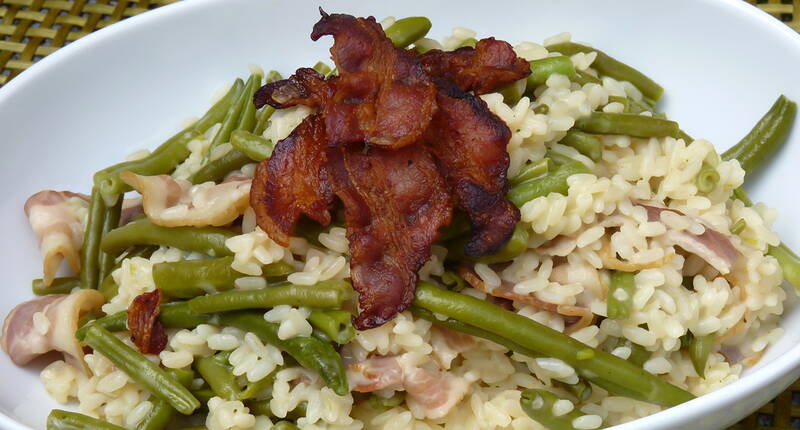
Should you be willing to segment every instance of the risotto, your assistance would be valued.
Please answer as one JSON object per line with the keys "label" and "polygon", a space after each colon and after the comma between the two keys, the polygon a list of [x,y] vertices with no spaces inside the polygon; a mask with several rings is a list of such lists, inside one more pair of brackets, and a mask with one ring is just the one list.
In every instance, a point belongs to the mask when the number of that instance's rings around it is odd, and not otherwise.
{"label": "risotto", "polygon": [[[466,233],[446,226],[418,271],[416,300],[383,324],[357,331],[350,321],[358,312],[351,286],[356,278],[349,227],[337,215],[328,226],[302,221],[286,246],[262,228],[249,199],[257,164],[319,110],[305,105],[256,109],[251,101],[265,74],[261,69],[220,92],[211,111],[154,152],[138,151],[119,167],[100,171],[92,196],[47,190],[29,199],[25,209],[44,254],[44,278],[33,282],[39,298],[18,306],[6,320],[2,345],[18,365],[52,349],[65,353],[41,371],[41,381],[53,400],[78,410],[80,415],[54,410],[47,427],[154,429],[200,426],[212,430],[279,429],[329,430],[474,429],[596,429],[629,422],[734,382],[783,334],[779,324],[788,290],[781,285],[797,262],[770,227],[778,214],[763,203],[752,204],[741,191],[751,158],[720,156],[710,141],[689,137],[655,108],[651,83],[608,71],[612,58],[562,33],[539,43],[521,42],[512,51],[532,67],[532,73],[514,84],[472,97],[508,127],[507,156],[508,199],[518,208],[519,220],[503,249],[487,257],[469,258],[459,247]],[[468,52],[479,43],[475,31],[459,27],[441,41],[425,38],[425,31],[402,31],[412,21],[389,18],[379,24],[396,45],[420,51]],[[453,297],[469,306],[489,306],[520,331],[502,332],[481,322],[485,316],[450,313],[434,304]],[[794,103],[781,99],[762,121],[775,121],[777,134],[761,136],[766,141],[784,138],[794,116]],[[592,121],[618,115],[675,129],[667,132],[641,130],[634,119],[630,133]],[[535,336],[572,348],[568,356],[535,343]],[[64,258],[76,272],[75,277],[53,277]],[[327,78],[343,73],[320,62],[314,69]],[[133,187],[143,198],[124,194]],[[281,78],[270,71],[267,83]]]}

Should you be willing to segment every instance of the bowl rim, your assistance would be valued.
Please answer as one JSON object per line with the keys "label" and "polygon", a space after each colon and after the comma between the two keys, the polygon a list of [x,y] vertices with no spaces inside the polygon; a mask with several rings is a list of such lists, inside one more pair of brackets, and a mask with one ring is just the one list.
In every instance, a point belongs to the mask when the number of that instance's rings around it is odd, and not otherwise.
{"label": "bowl rim", "polygon": [[[750,372],[747,376],[721,388],[685,403],[633,421],[612,427],[616,430],[635,430],[665,423],[673,419],[675,414],[690,417],[698,418],[708,409],[717,410],[726,404],[733,404],[739,399],[750,396],[766,386],[779,383],[784,376],[793,375],[792,380],[800,375],[800,344],[797,344],[771,362]],[[53,68],[79,50],[91,49],[93,45],[113,36],[159,20],[165,20],[190,8],[201,8],[224,0],[195,0],[175,2],[128,18],[96,31],[75,41],[40,60],[1,87],[0,88],[0,102],[15,97],[17,93],[26,91],[29,81]],[[695,0],[723,8],[758,22],[763,31],[774,32],[777,36],[787,38],[792,41],[796,49],[800,52],[800,34],[766,12],[742,0]],[[0,411],[0,428],[11,430],[32,430],[32,429]]]}

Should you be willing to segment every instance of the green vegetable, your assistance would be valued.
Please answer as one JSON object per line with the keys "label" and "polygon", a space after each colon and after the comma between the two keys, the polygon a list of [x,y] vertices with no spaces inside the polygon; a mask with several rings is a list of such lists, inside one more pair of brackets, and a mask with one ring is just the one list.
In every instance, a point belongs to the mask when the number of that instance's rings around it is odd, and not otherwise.
{"label": "green vegetable", "polygon": [[275,145],[270,141],[264,138],[243,130],[235,130],[231,136],[231,143],[234,148],[235,149],[246,156],[253,161],[259,162],[270,157]]}
{"label": "green vegetable", "polygon": [[556,386],[561,388],[567,391],[571,394],[580,402],[588,400],[591,396],[593,391],[591,384],[583,380],[579,380],[578,383],[573,384],[569,384],[561,381],[555,380],[551,380],[555,387]]}
{"label": "green vegetable", "polygon": [[40,296],[52,294],[69,294],[73,289],[82,285],[81,280],[76,277],[61,277],[57,278],[54,278],[50,286],[44,286],[43,279],[34,279],[32,282],[32,290],[35,295]]}
{"label": "green vegetable", "polygon": [[465,288],[466,284],[464,279],[463,279],[454,272],[450,270],[446,270],[440,278],[441,282],[449,289],[456,292],[460,292]]}
{"label": "green vegetable", "polygon": [[209,161],[204,165],[187,180],[194,184],[199,184],[207,182],[221,182],[227,174],[238,169],[247,164],[252,162],[249,157],[234,149],[232,149],[217,159]]}
{"label": "green vegetable", "polygon": [[510,179],[509,182],[512,186],[528,180],[538,178],[548,173],[550,166],[550,159],[544,158],[535,162],[529,163],[524,166],[517,175]]}
{"label": "green vegetable", "polygon": [[527,88],[532,92],[537,86],[545,84],[550,75],[557,74],[563,75],[572,80],[576,75],[576,71],[571,60],[568,56],[556,56],[554,57],[548,57],[530,62],[531,73],[527,78]]}
{"label": "green vegetable", "polygon": [[626,347],[630,349],[631,353],[627,360],[632,363],[641,368],[647,360],[649,360],[652,354],[639,344],[634,343],[627,339],[621,338],[617,342],[616,347]]}
{"label": "green vegetable", "polygon": [[208,160],[214,149],[221,144],[229,141],[230,135],[239,123],[240,117],[247,105],[253,104],[253,99],[252,95],[256,88],[260,87],[261,76],[257,74],[251,74],[242,90],[234,101],[229,107],[223,120],[220,128],[209,145],[206,155],[206,160]]}
{"label": "green vegetable", "polygon": [[744,138],[731,148],[721,155],[724,160],[737,159],[744,170],[749,175],[761,167],[765,162],[785,141],[793,125],[797,110],[796,104],[781,94],[770,109]]}
{"label": "green vegetable", "polygon": [[80,277],[83,288],[92,289],[96,289],[99,281],[99,274],[98,259],[100,242],[102,238],[104,217],[105,213],[105,204],[99,188],[95,186],[92,190],[88,213],[87,222],[80,257]]}
{"label": "green vegetable", "polygon": [[746,229],[747,225],[746,221],[742,218],[737,221],[731,226],[730,231],[733,234],[737,235],[744,231]]}
{"label": "green vegetable", "polygon": [[175,247],[187,251],[201,252],[214,257],[220,257],[234,254],[225,245],[226,240],[236,235],[233,231],[214,227],[165,227],[159,226],[146,219],[137,221],[132,222],[109,232],[101,241],[101,249],[112,254],[119,253],[125,249],[135,245],[155,245]]}
{"label": "green vegetable", "polygon": [[527,79],[523,78],[518,80],[499,89],[498,91],[503,97],[505,103],[510,105],[514,105],[522,98],[525,93],[527,86]]}
{"label": "green vegetable", "polygon": [[698,375],[704,378],[705,369],[711,349],[713,348],[715,340],[713,334],[712,335],[698,336],[693,336],[690,343],[689,350],[689,355],[694,368]]}
{"label": "green vegetable", "polygon": [[[175,415],[176,411],[166,401],[156,398],[149,399],[154,404],[149,413],[136,425],[136,430],[163,430],[169,425]],[[173,376],[183,385],[187,387],[190,385],[194,377],[194,372],[190,370],[172,370],[168,372]]]}
{"label": "green vegetable", "polygon": [[280,305],[302,306],[314,308],[332,308],[339,307],[342,302],[350,298],[352,294],[352,288],[348,282],[339,280],[326,280],[310,286],[287,284],[288,285],[273,286],[257,290],[241,291],[233,291],[196,297],[189,301],[190,308],[196,313],[208,313],[247,309],[265,309]]}
{"label": "green vegetable", "polygon": [[136,246],[127,251],[123,258],[110,269],[99,285],[98,290],[108,302],[118,293],[118,286],[114,280],[112,275],[113,271],[120,267],[125,259],[137,257],[148,258],[159,248],[156,246]]}
{"label": "green vegetable", "polygon": [[527,223],[517,223],[511,237],[501,249],[497,253],[479,258],[478,261],[483,263],[490,264],[510,261],[524,252],[528,249],[529,230]]}
{"label": "green vegetable", "polygon": [[474,48],[476,45],[478,41],[477,39],[471,37],[466,39],[465,39],[459,44],[459,48],[464,47],[470,47]]}
{"label": "green vegetable", "polygon": [[[541,389],[528,389],[522,392],[520,403],[526,414],[550,430],[576,430],[573,421],[585,415],[577,407],[564,415],[556,416],[553,411],[553,406],[560,399],[556,395],[548,391]],[[603,428],[606,426],[602,425],[597,428]]]}
{"label": "green vegetable", "polygon": [[663,94],[663,88],[651,79],[635,69],[619,61],[596,49],[586,46],[570,42],[566,42],[547,46],[547,49],[552,52],[558,52],[567,56],[571,56],[577,53],[581,52],[585,53],[596,52],[597,56],[591,66],[600,73],[599,74],[608,76],[617,80],[629,82],[639,89],[643,95],[657,102]]}
{"label": "green vegetable", "polygon": [[[631,112],[631,105],[630,101],[627,97],[623,96],[609,96],[608,99],[608,104],[615,103],[619,103],[623,105],[623,110],[626,114]],[[640,112],[635,112],[638,113]]]}
{"label": "green vegetable", "polygon": [[673,121],[653,117],[634,114],[597,112],[593,112],[589,117],[584,117],[577,120],[575,124],[575,128],[588,133],[601,134],[615,134],[646,138],[649,137],[662,137],[667,136],[678,137],[680,132],[679,125]]}
{"label": "green vegetable", "polygon": [[227,361],[231,353],[225,352],[206,357],[201,357],[195,360],[194,367],[209,386],[215,395],[227,400],[239,400],[240,390],[236,377]]}
{"label": "green vegetable", "polygon": [[712,166],[704,162],[701,168],[695,178],[695,183],[697,188],[700,193],[707,194],[713,192],[717,185],[720,179],[720,176],[715,167]]}
{"label": "green vegetable", "polygon": [[272,426],[270,430],[301,430],[295,424],[288,421],[280,421],[278,422]]}
{"label": "green vegetable", "polygon": [[342,310],[333,310],[323,311],[313,310],[308,319],[312,326],[320,331],[331,340],[341,345],[346,344],[353,340],[356,334],[351,322],[352,317],[352,313]]}
{"label": "green vegetable", "polygon": [[631,272],[611,271],[610,278],[610,282],[607,300],[607,318],[624,320],[629,318],[632,312],[633,304],[633,297],[636,291],[635,278],[635,273]]}
{"label": "green vegetable", "polygon": [[326,76],[332,72],[332,68],[328,65],[322,61],[318,61],[313,67],[313,69],[319,73],[324,76]]}
{"label": "green vegetable", "polygon": [[[257,122],[253,133],[258,136],[261,136],[267,127],[270,118],[275,111],[273,107],[266,105],[256,114]],[[283,79],[280,73],[274,70],[268,72],[265,81],[267,84]]]}
{"label": "green vegetable", "polygon": [[566,194],[568,190],[567,179],[574,174],[585,173],[589,173],[589,169],[583,164],[579,162],[569,162],[558,167],[545,176],[524,181],[512,187],[507,196],[508,199],[517,206],[520,207],[529,201],[541,196],[546,196],[552,193]]}
{"label": "green vegetable", "polygon": [[318,372],[328,387],[341,396],[349,394],[349,388],[344,365],[340,355],[330,344],[315,337],[309,337],[301,336],[283,340],[278,337],[278,331],[279,325],[265,321],[262,313],[241,311],[220,314],[218,320],[219,324],[235,327],[245,331],[253,332],[264,342],[268,343],[286,352],[298,362],[301,366]]}
{"label": "green vegetable", "polygon": [[595,84],[602,85],[602,81],[598,78],[586,72],[582,71],[576,71],[575,77],[570,80],[577,83],[582,86],[590,83]]}
{"label": "green vegetable", "polygon": [[174,377],[149,360],[137,351],[128,346],[108,331],[97,325],[92,325],[86,333],[85,341],[91,347],[105,356],[132,379],[138,383],[152,394],[168,403],[175,409],[185,415],[189,415],[200,407],[200,402]]}
{"label": "green vegetable", "polygon": [[148,176],[169,173],[191,153],[186,146],[189,141],[201,135],[215,124],[223,120],[225,115],[229,108],[242,92],[244,86],[241,79],[237,79],[226,95],[213,106],[209,110],[203,117],[192,125],[181,131],[169,139],[144,159],[120,163],[107,168],[98,172],[94,175],[94,183],[104,197],[108,206],[115,201],[116,197],[132,189],[119,178],[119,173],[126,171]]}
{"label": "green vegetable", "polygon": [[421,281],[417,287],[414,305],[434,313],[440,314],[502,337],[506,336],[513,337],[515,343],[539,354],[559,359],[570,365],[583,376],[589,378],[594,382],[600,380],[604,382],[601,386],[605,389],[664,406],[673,406],[692,399],[693,395],[647,372],[631,363],[600,350],[595,350],[594,357],[582,360],[577,359],[579,352],[590,347],[581,342],[529,319],[490,303],[473,297],[441,289]]}
{"label": "green vegetable", "polygon": [[246,86],[245,97],[243,101],[243,108],[237,124],[234,130],[238,130],[250,132],[255,128],[256,122],[256,108],[253,100],[255,92],[260,88],[262,76],[257,73],[250,76]]}
{"label": "green vegetable", "polygon": [[575,130],[570,130],[560,142],[561,144],[572,147],[582,154],[595,161],[599,160],[602,155],[602,145],[600,140],[595,136]]}
{"label": "green vegetable", "polygon": [[[103,221],[100,238],[104,236],[110,231],[119,227],[123,200],[122,198],[118,198],[116,203],[112,206],[106,206],[103,216]],[[100,283],[110,274],[114,267],[117,254],[113,254],[102,251],[98,249],[98,279]],[[96,245],[99,247],[99,240]]]}
{"label": "green vegetable", "polygon": [[543,114],[545,115],[549,113],[549,106],[546,104],[540,104],[533,109],[533,112],[537,114]]}
{"label": "green vegetable", "polygon": [[429,19],[425,17],[407,17],[396,21],[389,27],[385,31],[386,36],[391,40],[396,47],[405,48],[426,35],[429,31],[432,25]]}
{"label": "green vegetable", "polygon": [[787,282],[794,286],[796,290],[800,288],[800,258],[787,246],[783,242],[777,246],[770,246],[767,254],[775,258],[778,262],[782,269],[784,278]]}
{"label": "green vegetable", "polygon": [[47,430],[125,430],[124,428],[104,421],[81,414],[57,409],[53,409],[48,416],[47,423]]}
{"label": "green vegetable", "polygon": [[388,397],[384,397],[374,394],[369,397],[367,402],[370,408],[377,410],[387,410],[400,405],[405,401],[405,393],[401,391],[399,392],[395,392],[392,396]]}

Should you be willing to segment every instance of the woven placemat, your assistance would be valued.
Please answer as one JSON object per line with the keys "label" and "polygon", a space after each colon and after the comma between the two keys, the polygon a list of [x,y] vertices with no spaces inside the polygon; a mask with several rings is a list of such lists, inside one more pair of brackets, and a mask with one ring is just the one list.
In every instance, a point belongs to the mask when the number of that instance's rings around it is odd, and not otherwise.
{"label": "woven placemat", "polygon": [[[0,0],[0,87],[40,59],[71,42],[92,32],[126,18],[179,0],[132,0],[126,1],[106,0]],[[771,402],[729,430],[781,430],[800,429],[800,380]],[[795,30],[800,31],[800,0],[747,0],[784,22]]]}

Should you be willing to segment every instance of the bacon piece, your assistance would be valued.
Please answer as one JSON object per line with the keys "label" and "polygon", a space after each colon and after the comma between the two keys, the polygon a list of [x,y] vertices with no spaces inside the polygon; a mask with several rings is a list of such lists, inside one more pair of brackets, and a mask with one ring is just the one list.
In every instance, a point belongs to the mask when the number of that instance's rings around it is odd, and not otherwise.
{"label": "bacon piece", "polygon": [[381,27],[373,17],[361,18],[340,14],[329,15],[321,10],[322,17],[314,27],[310,38],[315,41],[324,35],[331,35],[335,38],[331,53],[339,73],[335,94],[323,107],[329,146],[361,142],[398,148],[418,142],[429,125],[437,107],[435,101],[436,89],[412,53],[396,47],[385,35]]}
{"label": "bacon piece", "polygon": [[49,190],[45,190],[37,193],[28,198],[24,206],[25,213],[34,232],[39,240],[39,244],[43,257],[43,284],[49,286],[54,278],[59,267],[65,258],[75,273],[80,272],[80,250],[82,246],[84,226],[82,220],[81,210],[89,207],[89,197],[84,195],[65,191],[60,192]]}
{"label": "bacon piece", "polygon": [[436,80],[439,91],[437,98],[439,109],[426,136],[427,144],[436,157],[449,186],[457,198],[458,204],[468,215],[472,224],[472,237],[467,241],[464,251],[467,256],[478,257],[496,253],[509,240],[520,217],[519,209],[506,199],[508,184],[506,175],[509,164],[509,156],[506,149],[511,133],[505,123],[490,111],[483,100],[464,92],[447,82]]}
{"label": "bacon piece", "polygon": [[347,375],[349,384],[355,392],[367,393],[379,390],[388,389],[398,390],[402,388],[403,378],[403,370],[395,356],[377,356],[356,363],[350,364],[347,369]]}
{"label": "bacon piece", "polygon": [[219,184],[211,182],[195,185],[183,179],[175,179],[168,175],[144,176],[127,171],[119,174],[122,180],[143,195],[143,209],[149,219],[155,224],[168,227],[189,226],[201,227],[206,226],[220,226],[229,224],[241,215],[248,206],[251,183],[250,179],[230,181]]}
{"label": "bacon piece", "polygon": [[417,145],[396,149],[352,145],[345,147],[328,149],[329,166],[334,191],[344,204],[348,238],[351,255],[351,271],[354,287],[359,293],[361,312],[354,322],[359,329],[367,329],[383,324],[408,307],[413,299],[418,271],[429,258],[432,244],[439,237],[438,228],[449,224],[452,214],[452,205],[444,183],[430,154],[422,146]]}
{"label": "bacon piece", "polygon": [[518,57],[509,43],[492,38],[488,38],[478,41],[475,47],[463,47],[453,51],[447,52],[439,50],[432,50],[419,57],[420,64],[430,76],[442,78],[455,84],[463,91],[472,91],[476,94],[485,94],[526,77],[531,73],[529,63],[522,58]]}
{"label": "bacon piece", "polygon": [[80,317],[89,312],[99,309],[104,302],[103,296],[95,290],[83,289],[67,295],[47,295],[17,305],[6,317],[0,339],[0,345],[15,364],[22,366],[39,356],[51,351],[63,352],[67,361],[77,368],[87,370],[83,357],[83,349],[76,339],[75,334]]}
{"label": "bacon piece", "polygon": [[254,103],[256,108],[260,108],[267,104],[277,109],[282,109],[297,105],[305,105],[311,107],[319,107],[325,104],[333,95],[335,78],[325,82],[323,76],[313,69],[309,68],[299,68],[290,78],[269,83],[260,88],[254,96]]}
{"label": "bacon piece", "polygon": [[279,141],[270,158],[261,162],[256,169],[250,196],[251,205],[255,211],[258,225],[276,242],[283,246],[288,246],[290,237],[301,215],[305,215],[326,226],[331,222],[330,208],[334,202],[335,197],[329,183],[326,166],[325,139],[325,130],[322,116],[314,115],[306,118],[286,139]]}
{"label": "bacon piece", "polygon": [[137,296],[132,302],[128,310],[127,324],[130,331],[132,340],[139,350],[141,352],[145,354],[157,354],[164,350],[168,342],[168,338],[163,325],[159,319],[162,297],[160,288],[153,291]]}
{"label": "bacon piece", "polygon": [[431,337],[430,342],[433,348],[432,353],[437,363],[442,369],[450,369],[453,360],[460,354],[474,347],[477,343],[474,337],[439,326],[434,325],[431,329]]}

